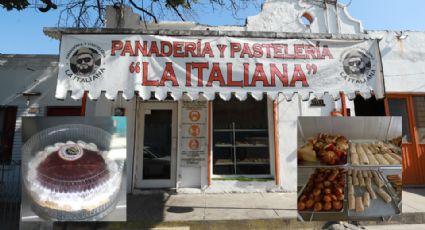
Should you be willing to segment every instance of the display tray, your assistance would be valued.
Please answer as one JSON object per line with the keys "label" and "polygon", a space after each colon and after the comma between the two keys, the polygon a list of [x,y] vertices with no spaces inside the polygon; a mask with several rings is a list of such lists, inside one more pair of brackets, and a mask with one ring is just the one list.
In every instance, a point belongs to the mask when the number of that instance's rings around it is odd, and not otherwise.
{"label": "display tray", "polygon": [[[297,212],[302,213],[339,213],[343,212],[346,207],[345,206],[345,202],[344,203],[343,201],[343,207],[339,210],[332,209],[327,211],[325,210],[321,210],[323,211],[316,212],[312,209],[307,209],[300,211]],[[308,181],[313,180],[315,179],[313,178],[312,178],[315,171],[312,172],[314,173],[312,173],[307,181],[299,192],[298,194],[297,201],[298,201],[304,192],[308,183]],[[346,189],[347,191],[346,185],[347,175],[345,172],[344,179],[344,201],[347,199],[346,198]],[[342,169],[338,167],[337,167],[333,167],[335,168]]]}
{"label": "display tray", "polygon": [[316,162],[298,161],[298,167],[308,167],[306,168],[315,167],[326,168],[341,167],[348,166],[350,161],[350,156],[349,151],[348,149],[347,155],[343,160],[333,165],[322,163],[318,157],[318,160]]}
{"label": "display tray", "polygon": [[[373,218],[381,218],[389,217],[400,214],[401,211],[397,203],[399,201],[394,196],[392,192],[389,191],[388,185],[386,181],[384,180],[382,175],[379,170],[375,170],[378,174],[380,178],[384,181],[384,185],[383,190],[388,193],[392,197],[392,201],[386,204],[383,199],[377,194],[377,199],[370,199],[370,206],[364,208],[364,212],[357,212],[354,210],[348,210],[348,220],[361,220]],[[354,186],[354,194],[357,198],[359,196],[363,197],[363,193],[367,191],[367,187]],[[372,188],[376,191],[377,187],[372,178]]]}

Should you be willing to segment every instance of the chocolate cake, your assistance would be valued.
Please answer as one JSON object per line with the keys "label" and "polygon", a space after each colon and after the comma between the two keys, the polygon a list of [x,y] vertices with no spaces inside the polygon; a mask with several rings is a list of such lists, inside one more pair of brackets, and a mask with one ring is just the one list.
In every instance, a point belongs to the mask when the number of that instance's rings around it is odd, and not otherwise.
{"label": "chocolate cake", "polygon": [[[41,208],[47,210],[50,215],[57,219],[63,218],[64,212],[74,213],[83,211],[88,215],[98,210],[103,209],[115,199],[120,189],[122,174],[121,168],[116,161],[108,158],[108,152],[100,150],[95,144],[81,141],[74,142],[69,141],[65,143],[57,143],[53,145],[45,147],[43,151],[39,151],[28,163],[28,172],[26,176],[27,188],[33,201]],[[61,214],[51,214],[57,212]]]}
{"label": "chocolate cake", "polygon": [[55,191],[64,193],[75,192],[82,192],[91,189],[103,183],[108,179],[109,173],[105,161],[98,151],[94,151],[83,148],[77,144],[69,144],[63,146],[58,150],[50,154],[45,160],[41,162],[37,169],[38,179],[42,185]]}

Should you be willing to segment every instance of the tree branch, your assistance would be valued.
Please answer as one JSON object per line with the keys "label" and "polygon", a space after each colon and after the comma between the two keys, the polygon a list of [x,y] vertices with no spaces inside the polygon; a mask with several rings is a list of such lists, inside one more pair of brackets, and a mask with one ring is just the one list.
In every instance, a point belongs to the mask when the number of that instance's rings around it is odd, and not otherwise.
{"label": "tree branch", "polygon": [[158,21],[155,15],[152,13],[141,7],[136,4],[135,4],[133,0],[129,0],[130,4],[135,8],[139,10],[153,18],[154,22],[157,23],[158,23]]}

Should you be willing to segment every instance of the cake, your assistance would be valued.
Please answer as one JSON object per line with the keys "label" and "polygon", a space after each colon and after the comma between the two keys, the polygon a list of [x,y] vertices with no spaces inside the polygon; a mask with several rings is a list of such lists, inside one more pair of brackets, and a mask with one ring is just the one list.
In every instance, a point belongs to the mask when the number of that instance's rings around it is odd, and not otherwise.
{"label": "cake", "polygon": [[57,143],[51,146],[45,147],[43,151],[39,151],[28,163],[27,188],[34,202],[43,208],[64,212],[92,211],[108,204],[115,199],[119,191],[122,177],[119,167],[116,161],[108,159],[107,154],[109,152],[99,150],[95,144],[81,141],[76,142],[69,141],[65,143]]}

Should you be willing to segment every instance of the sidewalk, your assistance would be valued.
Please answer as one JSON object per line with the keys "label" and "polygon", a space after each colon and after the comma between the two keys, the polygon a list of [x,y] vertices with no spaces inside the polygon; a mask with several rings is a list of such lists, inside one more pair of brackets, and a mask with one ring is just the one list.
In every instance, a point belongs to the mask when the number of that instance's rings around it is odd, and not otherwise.
{"label": "sidewalk", "polygon": [[296,219],[296,193],[261,193],[239,194],[186,194],[170,195],[166,193],[160,194],[130,195],[127,200],[128,214],[127,218],[130,222],[131,220],[144,221],[192,221],[215,220],[232,220],[255,219]]}

